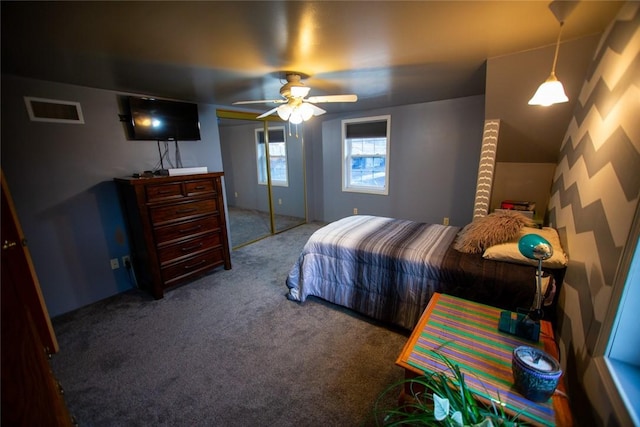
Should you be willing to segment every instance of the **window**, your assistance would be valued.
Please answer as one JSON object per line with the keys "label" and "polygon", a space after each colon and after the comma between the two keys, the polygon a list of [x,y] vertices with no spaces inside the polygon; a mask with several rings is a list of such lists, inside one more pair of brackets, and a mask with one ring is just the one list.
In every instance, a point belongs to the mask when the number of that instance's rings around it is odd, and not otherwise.
{"label": "window", "polygon": [[[268,130],[268,139],[269,143],[268,147],[270,170],[271,180],[271,184],[275,186],[288,186],[288,177],[287,156],[286,141],[284,127],[276,127]],[[256,129],[257,164],[258,172],[258,182],[263,185],[267,185],[267,176],[266,169],[267,165],[266,156],[265,132],[261,129]]]}
{"label": "window", "polygon": [[388,195],[389,181],[389,141],[390,115],[355,119],[342,120],[343,158],[343,191],[379,194]]}
{"label": "window", "polygon": [[628,238],[624,248],[613,285],[610,306],[601,326],[602,330],[594,351],[594,362],[610,403],[620,425],[640,425],[640,367],[640,336],[637,332],[637,314],[640,309],[640,205],[638,205]]}

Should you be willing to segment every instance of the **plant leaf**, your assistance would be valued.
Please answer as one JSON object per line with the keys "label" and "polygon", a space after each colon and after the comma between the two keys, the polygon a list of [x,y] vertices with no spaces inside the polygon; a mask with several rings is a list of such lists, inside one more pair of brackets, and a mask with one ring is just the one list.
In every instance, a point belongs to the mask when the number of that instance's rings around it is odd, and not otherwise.
{"label": "plant leaf", "polygon": [[485,418],[482,422],[474,425],[473,427],[494,427],[494,425],[491,419],[489,418]]}
{"label": "plant leaf", "polygon": [[434,393],[433,395],[434,411],[434,416],[436,420],[440,421],[444,419],[448,416],[449,410],[449,400],[441,398],[441,397]]}
{"label": "plant leaf", "polygon": [[451,417],[451,418],[458,427],[463,427],[463,423],[462,414],[460,411],[456,411]]}

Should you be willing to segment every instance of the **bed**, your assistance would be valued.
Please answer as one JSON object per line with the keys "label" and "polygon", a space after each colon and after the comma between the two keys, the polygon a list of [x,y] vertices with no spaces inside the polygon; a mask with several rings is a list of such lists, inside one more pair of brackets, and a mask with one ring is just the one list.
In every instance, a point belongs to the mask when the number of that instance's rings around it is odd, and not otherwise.
{"label": "bed", "polygon": [[[535,293],[535,266],[484,259],[482,253],[465,253],[454,249],[454,242],[461,229],[457,227],[375,216],[357,215],[340,219],[317,230],[307,241],[297,261],[292,267],[286,280],[288,299],[303,303],[310,295],[346,307],[377,320],[411,330],[417,322],[432,295],[436,292],[449,294],[512,311],[530,307]],[[554,300],[553,291],[561,281],[562,269],[551,270],[545,276],[546,302],[552,304]]]}

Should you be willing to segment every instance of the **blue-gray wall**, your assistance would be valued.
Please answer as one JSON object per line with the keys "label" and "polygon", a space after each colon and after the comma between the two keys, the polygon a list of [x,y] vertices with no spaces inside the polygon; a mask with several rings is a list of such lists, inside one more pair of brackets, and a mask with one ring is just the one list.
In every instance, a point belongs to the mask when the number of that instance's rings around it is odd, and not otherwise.
{"label": "blue-gray wall", "polygon": [[[464,226],[472,220],[476,183],[484,120],[484,95],[402,106],[333,118],[322,123],[321,141],[322,145],[321,156],[316,156],[314,170],[322,170],[322,193],[323,199],[322,220],[331,221],[353,214],[353,209],[357,208],[359,213],[401,218],[433,223],[442,223],[444,217],[448,217],[452,225]],[[342,192],[341,119],[374,116],[391,115],[389,166],[389,194],[385,196],[348,192]]]}
{"label": "blue-gray wall", "polygon": [[[129,176],[134,172],[153,169],[160,159],[155,141],[128,141],[118,117],[118,92],[26,79],[2,75],[1,162],[29,248],[50,315],[55,316],[129,289],[133,286],[124,268],[112,270],[109,260],[130,253],[113,177]],[[180,148],[183,166],[207,166],[210,171],[221,171],[222,167],[215,108],[207,105],[199,105],[202,141],[181,143]],[[86,124],[62,124],[29,121],[23,96],[30,96],[80,102]]]}

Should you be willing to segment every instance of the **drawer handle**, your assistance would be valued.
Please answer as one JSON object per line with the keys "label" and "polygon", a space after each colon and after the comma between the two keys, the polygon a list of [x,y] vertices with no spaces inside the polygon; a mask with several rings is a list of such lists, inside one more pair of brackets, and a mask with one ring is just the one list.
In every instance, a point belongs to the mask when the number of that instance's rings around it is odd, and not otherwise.
{"label": "drawer handle", "polygon": [[198,186],[194,187],[195,190],[203,190],[207,188],[203,185]]}
{"label": "drawer handle", "polygon": [[197,211],[197,208],[187,208],[183,209],[179,209],[175,212],[179,214],[194,212]]}
{"label": "drawer handle", "polygon": [[186,270],[192,269],[201,265],[202,265],[206,263],[206,259],[205,261],[204,259],[199,262],[195,264],[189,265],[185,265],[184,268]]}
{"label": "drawer handle", "polygon": [[202,225],[196,225],[196,226],[186,229],[182,229],[178,230],[178,232],[183,234],[188,233],[192,233],[190,232],[196,231],[202,228]]}
{"label": "drawer handle", "polygon": [[181,248],[182,252],[189,252],[199,248],[203,246],[203,244],[201,241],[199,244],[193,245],[189,247],[185,247]]}
{"label": "drawer handle", "polygon": [[166,194],[170,194],[173,192],[169,190],[159,190],[158,189],[157,194],[162,195]]}

